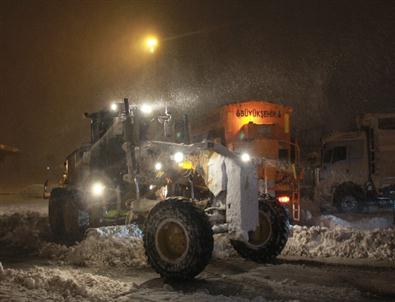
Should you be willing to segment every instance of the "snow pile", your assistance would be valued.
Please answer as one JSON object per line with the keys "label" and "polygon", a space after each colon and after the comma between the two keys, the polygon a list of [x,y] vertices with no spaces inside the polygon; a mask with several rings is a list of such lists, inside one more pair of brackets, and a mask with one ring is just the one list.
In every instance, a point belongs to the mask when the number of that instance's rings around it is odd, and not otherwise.
{"label": "snow pile", "polygon": [[146,287],[143,285],[138,286],[134,283],[118,281],[107,277],[89,273],[84,273],[76,269],[62,268],[35,267],[26,270],[12,269],[2,269],[0,262],[0,301],[66,301],[70,302],[85,301],[99,302],[104,301],[189,301],[226,302],[224,301],[250,302],[262,302],[269,301],[261,296],[250,298],[236,296],[214,295],[205,288],[190,292],[184,292],[176,289],[171,285],[166,283],[160,287]]}
{"label": "snow pile", "polygon": [[227,234],[217,234],[215,235],[214,236],[214,244],[213,257],[216,258],[220,259],[224,259],[232,257],[237,256],[237,253],[230,243],[230,240]]}
{"label": "snow pile", "polygon": [[[47,218],[43,217],[36,213],[25,213],[8,216],[0,216],[0,255],[4,256],[25,255],[39,255],[44,258],[53,260],[59,264],[72,264],[81,266],[108,267],[116,266],[121,267],[145,267],[147,263],[142,238],[142,232],[136,225],[108,227],[88,230],[86,238],[75,246],[69,247],[50,242],[50,233]],[[327,224],[336,226],[329,228],[320,226],[306,227],[294,226],[287,244],[281,255],[288,256],[361,258],[377,260],[395,261],[395,230],[390,228],[385,229],[361,230],[345,227],[353,224],[336,217],[327,216]],[[216,234],[214,238],[214,246],[213,257],[224,259],[238,255],[231,245],[227,234]],[[383,223],[383,221],[375,219],[360,224],[369,227]]]}
{"label": "snow pile", "polygon": [[395,230],[390,228],[381,230],[377,229],[372,231],[366,231],[347,228],[337,226],[333,229],[318,226],[308,227],[294,226],[293,231],[282,254],[288,256],[327,257],[362,258],[367,258],[377,260],[395,261]]}
{"label": "snow pile", "polygon": [[[395,261],[395,229],[378,229],[367,231],[341,227],[338,225],[332,229],[318,226],[308,227],[294,226],[287,243],[282,253],[282,256],[324,257],[361,258],[376,260]],[[237,252],[232,247],[226,234],[219,234],[215,236],[215,245],[213,257],[226,259],[232,257],[237,256]]]}
{"label": "snow pile", "polygon": [[135,226],[122,226],[110,227],[88,230],[86,239],[75,246],[70,247],[50,242],[50,232],[48,224],[48,219],[37,213],[24,213],[14,214],[9,216],[3,215],[0,216],[0,255],[6,256],[25,255],[37,255],[61,262],[86,266],[146,266],[146,260],[142,240],[142,231]]}
{"label": "snow pile", "polygon": [[147,288],[139,289],[128,295],[119,298],[117,301],[121,302],[138,301],[154,301],[195,302],[199,301],[212,302],[265,302],[270,301],[261,296],[259,296],[252,298],[248,298],[237,296],[226,296],[221,294],[215,295],[211,294],[206,290],[200,290],[195,292],[191,292],[185,293],[181,291],[176,291],[166,284],[163,289],[149,289]]}
{"label": "snow pile", "polygon": [[56,301],[116,301],[116,298],[120,293],[129,291],[131,287],[128,283],[121,282],[102,276],[95,275],[88,273],[83,273],[77,270],[53,269],[42,267],[37,267],[26,270],[6,269],[0,270],[0,300],[11,301],[41,301],[45,300]]}
{"label": "snow pile", "polygon": [[353,228],[361,230],[373,230],[378,228],[383,229],[391,227],[393,224],[393,219],[392,215],[384,217],[385,216],[377,217],[365,217],[358,219],[348,219],[346,220],[336,216],[332,215],[324,215],[319,217],[319,225],[330,228],[334,228],[338,226],[349,228]]}
{"label": "snow pile", "polygon": [[14,214],[9,216],[3,215],[0,216],[0,238],[1,254],[32,254],[37,253],[41,246],[44,238],[47,238],[49,234],[47,218],[37,213],[29,212],[28,213],[18,214]]}
{"label": "snow pile", "polygon": [[144,247],[143,244],[141,231],[135,226],[131,225],[132,226],[119,226],[88,230],[86,239],[77,245],[71,248],[67,254],[66,261],[72,264],[91,266],[118,266],[139,267],[143,267],[147,265]]}
{"label": "snow pile", "polygon": [[89,229],[86,234],[86,238],[75,246],[68,247],[53,243],[44,243],[40,250],[40,256],[74,265],[96,267],[118,266],[121,267],[145,267],[147,264],[142,238],[142,232],[137,226],[133,225],[121,226],[104,227],[96,229]]}

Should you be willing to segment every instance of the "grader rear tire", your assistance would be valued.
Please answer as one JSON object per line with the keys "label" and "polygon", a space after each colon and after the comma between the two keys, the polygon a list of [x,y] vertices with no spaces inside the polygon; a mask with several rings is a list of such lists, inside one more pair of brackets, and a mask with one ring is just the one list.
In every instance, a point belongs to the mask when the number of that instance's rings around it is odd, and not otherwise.
{"label": "grader rear tire", "polygon": [[75,244],[83,239],[86,230],[89,226],[89,216],[87,212],[82,210],[78,202],[78,198],[72,194],[70,194],[68,199],[64,201],[63,208],[64,235],[64,242],[69,245]]}
{"label": "grader rear tire", "polygon": [[211,258],[213,247],[213,235],[211,226],[204,212],[191,204],[189,201],[181,199],[168,199],[157,204],[150,212],[145,222],[144,242],[144,246],[147,257],[150,264],[163,278],[170,280],[188,280],[193,278],[201,272],[206,266]]}
{"label": "grader rear tire", "polygon": [[289,226],[289,218],[286,210],[273,199],[267,199],[259,201],[259,214],[260,224],[256,231],[249,234],[249,242],[246,242],[231,240],[232,245],[241,257],[260,263],[265,263],[270,262],[279,255],[285,246],[288,238]]}
{"label": "grader rear tire", "polygon": [[89,221],[89,217],[86,211],[82,210],[76,193],[64,188],[56,188],[52,190],[49,202],[48,211],[50,228],[53,234],[55,241],[70,245],[75,243],[83,239],[84,233],[88,227]]}
{"label": "grader rear tire", "polygon": [[54,237],[54,241],[61,241],[64,237],[64,233],[63,210],[63,203],[65,198],[67,194],[66,190],[62,188],[54,188],[51,193],[49,200],[48,207],[48,213],[50,228]]}

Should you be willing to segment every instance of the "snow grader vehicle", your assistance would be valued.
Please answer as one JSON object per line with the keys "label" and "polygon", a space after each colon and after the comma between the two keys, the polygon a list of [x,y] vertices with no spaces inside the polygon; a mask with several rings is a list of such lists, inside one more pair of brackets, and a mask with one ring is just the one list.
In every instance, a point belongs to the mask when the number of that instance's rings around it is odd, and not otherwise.
{"label": "snow grader vehicle", "polygon": [[204,270],[212,256],[214,234],[228,233],[232,245],[242,257],[258,262],[269,262],[279,255],[287,242],[289,221],[286,209],[275,199],[268,194],[260,194],[258,187],[257,167],[265,159],[252,157],[247,161],[239,154],[212,140],[190,143],[189,123],[186,115],[176,118],[166,110],[158,115],[146,106],[130,105],[127,98],[122,102],[114,104],[110,109],[84,115],[91,120],[91,142],[72,152],[65,161],[65,172],[62,178],[62,185],[52,190],[49,197],[49,219],[51,229],[57,240],[71,244],[83,239],[84,233],[88,228],[135,223],[141,226],[145,251],[149,263],[163,278],[177,280],[191,279]]}

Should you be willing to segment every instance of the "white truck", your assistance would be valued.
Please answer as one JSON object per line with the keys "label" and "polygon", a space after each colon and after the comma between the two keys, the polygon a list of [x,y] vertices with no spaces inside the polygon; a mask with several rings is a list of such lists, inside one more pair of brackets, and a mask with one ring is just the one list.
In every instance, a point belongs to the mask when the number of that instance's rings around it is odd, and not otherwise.
{"label": "white truck", "polygon": [[333,207],[342,212],[353,212],[367,209],[371,207],[378,208],[393,207],[395,198],[395,113],[370,113],[357,118],[357,131],[334,133],[322,139],[321,160],[321,165],[315,190],[316,198],[321,201],[321,208]]}

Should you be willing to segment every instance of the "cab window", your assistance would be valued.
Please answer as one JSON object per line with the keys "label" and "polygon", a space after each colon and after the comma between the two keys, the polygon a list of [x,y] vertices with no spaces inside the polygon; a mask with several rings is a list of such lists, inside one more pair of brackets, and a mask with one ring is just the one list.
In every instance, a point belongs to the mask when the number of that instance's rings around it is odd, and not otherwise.
{"label": "cab window", "polygon": [[334,164],[334,162],[346,160],[347,156],[347,150],[345,146],[338,146],[333,149],[332,161]]}
{"label": "cab window", "polygon": [[323,163],[334,163],[340,161],[346,160],[347,158],[347,147],[345,146],[337,146],[330,149],[325,150],[323,157]]}
{"label": "cab window", "polygon": [[395,130],[395,118],[380,118],[378,121],[378,127],[379,129],[388,130]]}
{"label": "cab window", "polygon": [[329,163],[331,162],[332,154],[332,149],[328,149],[330,150],[325,150],[325,152],[323,158],[323,162],[325,163]]}

